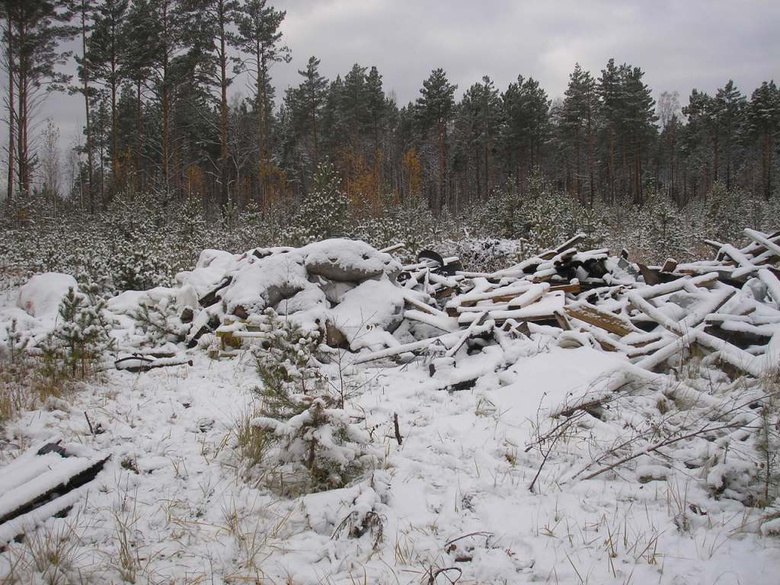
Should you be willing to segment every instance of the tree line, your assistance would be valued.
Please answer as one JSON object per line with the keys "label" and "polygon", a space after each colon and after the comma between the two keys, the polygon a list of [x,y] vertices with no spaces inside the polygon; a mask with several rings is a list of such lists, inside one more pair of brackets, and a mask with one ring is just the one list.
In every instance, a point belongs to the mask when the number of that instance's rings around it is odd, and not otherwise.
{"label": "tree line", "polygon": [[[552,100],[535,79],[520,76],[501,91],[488,76],[466,88],[461,97],[443,69],[434,69],[422,83],[418,99],[401,106],[386,92],[378,68],[359,65],[329,81],[320,72],[320,60],[312,56],[300,72],[299,84],[277,97],[272,81],[273,64],[290,61],[291,52],[281,38],[285,13],[262,0],[1,0],[2,64],[7,80],[4,102],[7,123],[6,190],[8,200],[23,200],[36,192],[57,192],[52,179],[35,182],[45,168],[52,140],[35,141],[35,114],[48,90],[67,91],[82,96],[85,122],[76,173],[68,195],[92,212],[106,207],[119,193],[150,192],[168,200],[196,199],[211,207],[255,205],[261,209],[278,202],[304,198],[314,187],[316,170],[323,162],[334,166],[352,209],[376,215],[387,202],[425,201],[434,213],[456,212],[489,199],[499,188],[523,194],[534,176],[541,176],[581,203],[642,204],[650,193],[666,194],[680,205],[707,195],[716,183],[767,199],[773,195],[780,121],[780,92],[773,81],[764,82],[747,97],[730,80],[712,96],[694,89],[684,107],[676,93],[662,92],[656,104],[641,68],[611,59],[597,75],[575,65],[563,98]],[[239,75],[250,80],[250,96],[241,99],[229,90]],[[77,75],[70,79],[60,72],[71,58],[77,63]]]}

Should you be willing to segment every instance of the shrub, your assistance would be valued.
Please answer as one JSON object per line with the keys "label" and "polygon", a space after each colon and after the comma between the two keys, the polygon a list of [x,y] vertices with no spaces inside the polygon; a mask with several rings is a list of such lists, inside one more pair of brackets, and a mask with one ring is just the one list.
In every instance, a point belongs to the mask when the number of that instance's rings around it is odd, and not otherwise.
{"label": "shrub", "polygon": [[369,434],[353,422],[353,417],[344,407],[342,398],[328,389],[327,378],[316,358],[319,345],[319,332],[303,332],[295,323],[276,314],[272,309],[267,309],[262,341],[254,350],[258,373],[263,383],[258,392],[262,400],[260,408],[250,423],[252,428],[239,428],[239,440],[243,451],[256,460],[264,456],[263,466],[272,485],[288,493],[296,491],[319,491],[343,486],[360,472],[372,460],[366,449],[370,439]]}
{"label": "shrub", "polygon": [[72,287],[60,303],[58,323],[41,344],[45,367],[52,378],[64,377],[72,379],[84,379],[94,372],[94,366],[102,357],[104,353],[113,347],[113,341],[110,336],[110,324],[104,311],[105,300],[97,296],[97,286],[90,286],[86,293],[76,292]]}

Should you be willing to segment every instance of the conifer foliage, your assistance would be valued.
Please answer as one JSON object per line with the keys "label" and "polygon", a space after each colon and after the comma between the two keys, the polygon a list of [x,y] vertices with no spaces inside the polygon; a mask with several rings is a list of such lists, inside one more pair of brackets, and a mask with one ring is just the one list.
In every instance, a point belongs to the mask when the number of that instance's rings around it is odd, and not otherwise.
{"label": "conifer foliage", "polygon": [[261,464],[272,487],[288,490],[318,491],[342,486],[374,461],[369,449],[370,435],[357,424],[355,415],[347,409],[342,397],[331,391],[327,376],[318,360],[320,339],[318,332],[304,332],[293,320],[279,315],[272,309],[267,309],[262,327],[263,338],[254,351],[257,369],[263,384],[258,390],[262,403],[256,417],[250,421],[257,432],[252,439],[268,448]]}
{"label": "conifer foliage", "polygon": [[102,358],[113,347],[113,341],[110,336],[111,326],[104,311],[106,302],[98,296],[97,285],[86,286],[86,292],[79,292],[71,288],[60,303],[57,325],[44,341],[42,345],[44,359],[50,374],[54,377],[64,376],[71,379],[83,379],[89,376]]}

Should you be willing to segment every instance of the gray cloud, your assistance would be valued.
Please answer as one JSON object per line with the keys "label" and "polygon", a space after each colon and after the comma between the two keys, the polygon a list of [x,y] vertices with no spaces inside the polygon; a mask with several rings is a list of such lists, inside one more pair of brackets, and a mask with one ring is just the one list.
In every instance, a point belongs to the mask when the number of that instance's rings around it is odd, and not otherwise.
{"label": "gray cloud", "polygon": [[454,0],[334,0],[311,2],[288,0],[277,4],[288,12],[285,27],[286,42],[293,50],[293,63],[274,73],[281,88],[299,83],[296,68],[301,68],[311,54],[322,59],[322,72],[331,78],[347,71],[353,62],[377,66],[384,76],[386,88],[395,90],[401,104],[416,98],[423,81],[434,67],[445,67],[451,80],[463,90],[487,74],[502,88],[519,75],[536,77],[552,97],[562,95],[575,61],[597,76],[610,57],[639,66],[646,72],[646,81],[655,91],[676,90],[686,97],[693,87],[712,92],[731,78],[748,94],[762,81],[780,76],[780,35],[780,3],[761,0],[726,1],[722,0],[625,0],[522,0]]}

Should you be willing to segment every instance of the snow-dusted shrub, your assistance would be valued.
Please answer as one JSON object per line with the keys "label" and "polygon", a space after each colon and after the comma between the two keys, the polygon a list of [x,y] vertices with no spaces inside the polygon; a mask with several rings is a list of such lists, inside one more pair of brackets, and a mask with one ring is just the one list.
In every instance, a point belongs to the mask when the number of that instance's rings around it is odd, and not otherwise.
{"label": "snow-dusted shrub", "polygon": [[508,267],[523,259],[524,253],[528,246],[528,242],[523,239],[473,238],[462,238],[462,239],[444,241],[441,248],[437,250],[445,257],[452,256],[458,257],[464,270],[479,272],[491,272]]}
{"label": "snow-dusted shrub", "polygon": [[270,485],[288,493],[299,491],[317,491],[341,487],[358,475],[373,460],[366,450],[370,439],[368,433],[353,421],[353,415],[346,409],[341,396],[329,390],[327,379],[316,357],[320,334],[304,332],[290,320],[280,317],[270,308],[265,314],[264,338],[254,352],[263,386],[258,390],[261,400],[260,408],[250,422],[251,428],[239,429],[239,441],[244,438],[242,450],[254,459],[262,458],[261,466]]}
{"label": "snow-dusted shrub", "polygon": [[270,307],[264,312],[263,339],[254,349],[257,370],[264,387],[260,390],[263,400],[263,413],[267,416],[286,419],[301,413],[306,408],[297,397],[315,394],[321,390],[324,377],[316,361],[316,354],[320,341],[319,332],[305,332],[292,320],[280,316]]}
{"label": "snow-dusted shrub", "polygon": [[341,183],[337,172],[332,165],[323,163],[319,165],[313,179],[315,188],[305,196],[294,219],[295,229],[290,232],[295,244],[302,244],[345,235],[348,225],[348,210],[349,202],[347,196],[341,189]]}
{"label": "snow-dusted shrub", "polygon": [[60,303],[57,325],[40,344],[44,360],[45,368],[53,379],[63,377],[73,379],[84,379],[94,372],[94,367],[104,354],[114,346],[110,333],[111,327],[104,309],[106,301],[98,296],[97,286],[87,288],[87,293],[76,292],[72,287]]}
{"label": "snow-dusted shrub", "polygon": [[165,298],[156,303],[141,303],[133,316],[148,339],[154,345],[160,345],[170,342],[178,343],[184,341],[190,327],[182,322],[181,313],[182,312],[175,299]]}

